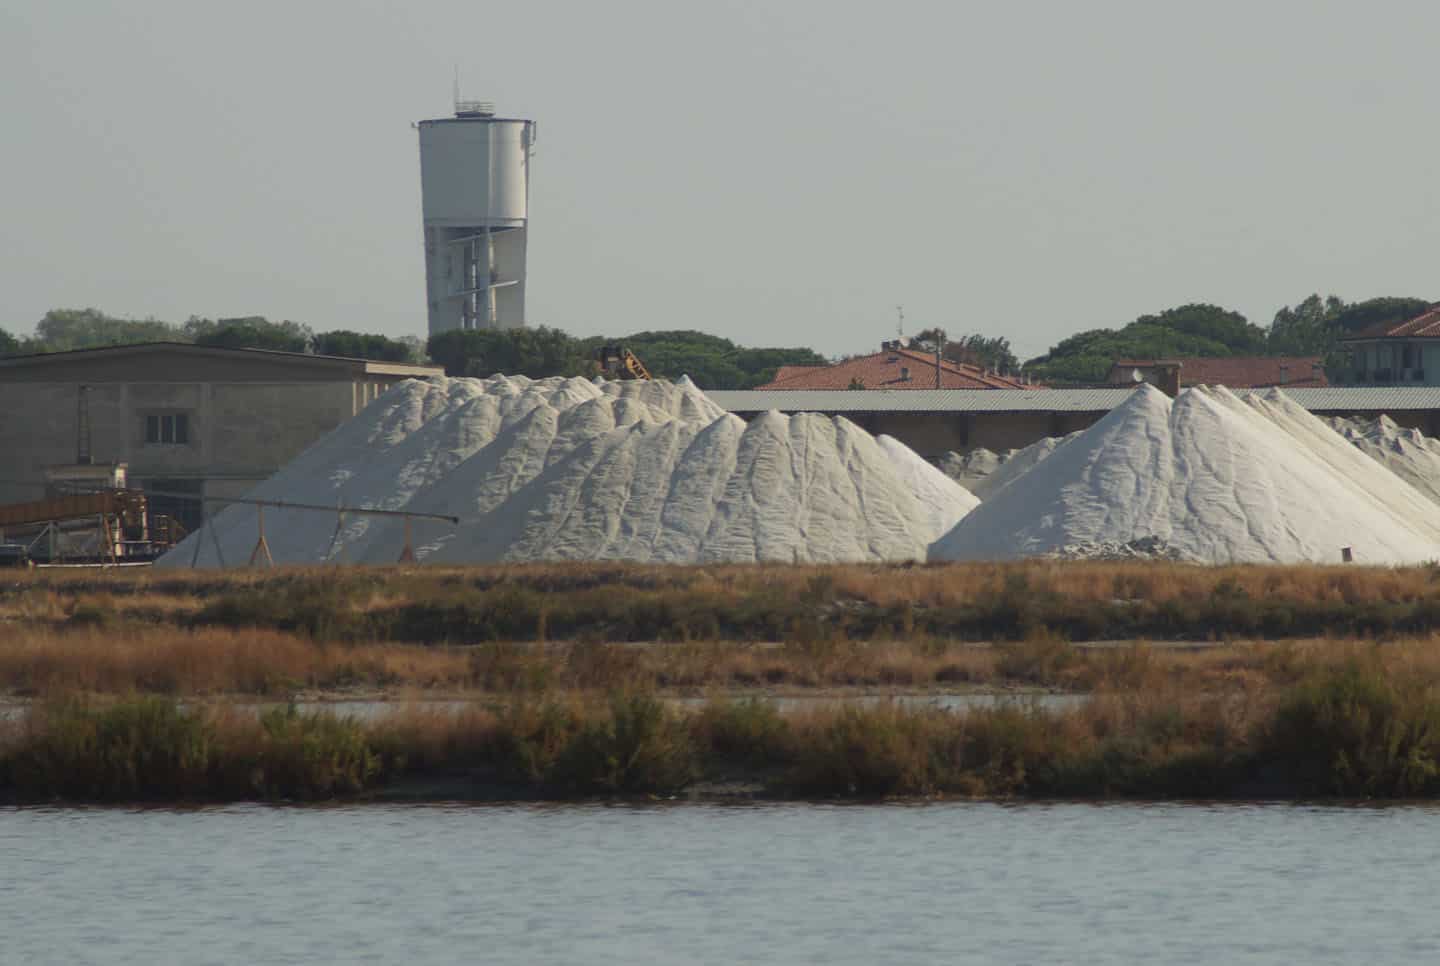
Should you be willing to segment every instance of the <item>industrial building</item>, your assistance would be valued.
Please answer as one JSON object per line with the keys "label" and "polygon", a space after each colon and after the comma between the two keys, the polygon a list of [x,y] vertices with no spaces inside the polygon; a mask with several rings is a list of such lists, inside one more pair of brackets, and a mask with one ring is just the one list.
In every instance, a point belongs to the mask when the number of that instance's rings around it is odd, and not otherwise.
{"label": "industrial building", "polygon": [[[766,411],[811,412],[844,416],[874,434],[887,434],[900,440],[928,459],[951,451],[963,453],[980,447],[994,451],[1021,448],[1046,437],[1059,437],[1090,426],[1129,397],[1134,385],[1112,388],[1003,390],[748,390],[710,391],[706,394],[720,407],[747,419]],[[1419,429],[1427,435],[1440,437],[1440,387],[1327,387],[1285,389],[1292,400],[1318,416],[1374,417],[1386,414],[1401,426]]]}
{"label": "industrial building", "polygon": [[457,329],[508,329],[525,325],[526,262],[530,163],[537,125],[531,120],[496,117],[493,103],[456,101],[454,117],[418,122],[429,335]]}
{"label": "industrial building", "polygon": [[226,497],[242,495],[401,379],[443,376],[442,368],[264,350],[211,348],[184,344],[149,343],[0,359],[0,504],[41,499],[61,481],[120,480],[144,490],[183,495],[179,498],[153,496],[149,504],[191,528],[199,524],[199,502],[182,497]]}

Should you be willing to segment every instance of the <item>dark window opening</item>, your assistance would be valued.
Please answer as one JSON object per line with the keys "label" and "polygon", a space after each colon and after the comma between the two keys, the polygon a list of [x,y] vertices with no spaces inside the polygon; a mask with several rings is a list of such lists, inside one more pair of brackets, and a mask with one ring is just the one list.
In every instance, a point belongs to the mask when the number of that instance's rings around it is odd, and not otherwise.
{"label": "dark window opening", "polygon": [[153,528],[157,514],[167,516],[179,521],[187,530],[193,532],[199,528],[203,520],[201,497],[204,481],[188,479],[160,479],[145,480],[142,487],[146,492],[150,522]]}
{"label": "dark window opening", "polygon": [[181,413],[151,414],[145,417],[145,442],[152,444],[188,445],[189,439],[187,414]]}

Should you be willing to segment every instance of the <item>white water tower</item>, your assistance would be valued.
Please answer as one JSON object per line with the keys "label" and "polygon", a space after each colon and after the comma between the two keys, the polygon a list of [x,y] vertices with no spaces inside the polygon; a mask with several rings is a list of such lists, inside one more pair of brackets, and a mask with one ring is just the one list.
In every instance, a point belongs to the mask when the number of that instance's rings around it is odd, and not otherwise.
{"label": "white water tower", "polygon": [[429,335],[455,329],[505,329],[524,326],[529,169],[536,125],[530,120],[496,117],[493,103],[456,100],[455,117],[422,121],[418,123],[420,151]]}

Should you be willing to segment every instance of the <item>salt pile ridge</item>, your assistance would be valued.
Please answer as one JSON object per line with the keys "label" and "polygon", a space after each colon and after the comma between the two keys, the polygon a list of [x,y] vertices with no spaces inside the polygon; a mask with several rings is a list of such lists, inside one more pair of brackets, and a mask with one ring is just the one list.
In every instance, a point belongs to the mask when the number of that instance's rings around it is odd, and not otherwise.
{"label": "salt pile ridge", "polygon": [[[405,510],[458,516],[459,526],[421,520],[411,523],[415,553],[424,562],[589,559],[683,562],[720,561],[825,561],[915,559],[977,503],[974,497],[895,440],[877,439],[843,418],[768,413],[748,424],[720,409],[689,382],[614,382],[500,377],[403,382],[249,493],[252,498]],[[355,562],[394,562],[406,542],[401,519],[353,515],[337,528],[335,515],[269,507],[264,518],[268,546],[276,563],[314,563],[334,558]],[[234,504],[158,562],[162,567],[216,564],[242,565],[257,542],[256,508]]]}
{"label": "salt pile ridge", "polygon": [[1400,427],[1390,418],[1384,415],[1372,420],[1334,418],[1328,421],[1331,426],[1358,449],[1404,479],[1434,502],[1440,503],[1440,440],[1425,436],[1420,430]]}
{"label": "salt pile ridge", "polygon": [[930,549],[932,559],[1001,559],[1058,552],[1072,546],[1124,544],[1153,537],[1184,559],[1211,562],[1339,561],[1341,547],[1352,547],[1357,561],[1375,563],[1415,562],[1440,557],[1440,512],[1413,488],[1360,453],[1280,392],[1241,398],[1224,389],[1189,388],[1174,400],[1146,385],[1095,425],[1053,449],[1049,456],[981,504]]}
{"label": "salt pile ridge", "polygon": [[978,481],[970,488],[972,493],[982,500],[989,499],[1052,454],[1058,447],[1079,434],[1072,433],[1064,437],[1046,437],[1017,451],[1012,451],[1009,457],[993,473]]}

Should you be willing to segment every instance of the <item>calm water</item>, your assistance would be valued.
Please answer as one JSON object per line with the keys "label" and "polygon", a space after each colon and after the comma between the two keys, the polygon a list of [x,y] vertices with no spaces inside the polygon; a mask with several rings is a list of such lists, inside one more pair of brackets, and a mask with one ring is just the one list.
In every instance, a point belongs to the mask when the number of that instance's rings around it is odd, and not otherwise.
{"label": "calm water", "polygon": [[196,811],[0,810],[0,962],[125,963],[730,963],[1417,963],[1440,957],[1440,920],[1433,911],[1440,878],[1440,811],[1420,807],[1362,808],[942,804],[921,806],[393,807],[274,808],[251,806]]}

